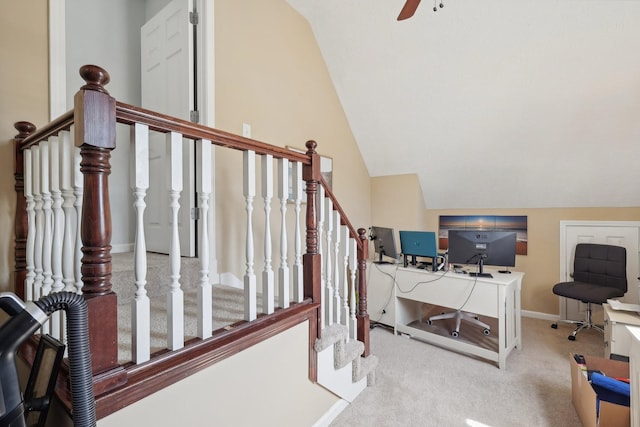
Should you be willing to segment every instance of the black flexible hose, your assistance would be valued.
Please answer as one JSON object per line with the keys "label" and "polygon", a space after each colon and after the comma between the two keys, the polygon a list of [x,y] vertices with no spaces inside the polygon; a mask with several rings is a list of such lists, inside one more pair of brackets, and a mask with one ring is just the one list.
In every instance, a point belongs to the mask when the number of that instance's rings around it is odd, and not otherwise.
{"label": "black flexible hose", "polygon": [[59,310],[65,310],[67,314],[68,348],[70,371],[70,382],[72,401],[73,422],[75,427],[96,427],[96,421],[95,400],[94,395],[88,332],[88,310],[86,302],[82,296],[71,292],[56,292],[40,298],[35,304],[48,315]]}

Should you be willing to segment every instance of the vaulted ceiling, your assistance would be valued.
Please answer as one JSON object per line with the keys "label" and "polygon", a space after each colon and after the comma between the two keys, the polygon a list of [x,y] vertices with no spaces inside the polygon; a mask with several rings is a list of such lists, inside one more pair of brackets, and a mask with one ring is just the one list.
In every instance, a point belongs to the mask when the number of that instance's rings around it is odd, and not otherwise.
{"label": "vaulted ceiling", "polygon": [[434,13],[432,1],[423,0],[412,19],[396,21],[405,0],[287,0],[310,24],[371,177],[415,173],[419,176],[427,209],[640,206],[640,0],[443,0],[445,6]]}

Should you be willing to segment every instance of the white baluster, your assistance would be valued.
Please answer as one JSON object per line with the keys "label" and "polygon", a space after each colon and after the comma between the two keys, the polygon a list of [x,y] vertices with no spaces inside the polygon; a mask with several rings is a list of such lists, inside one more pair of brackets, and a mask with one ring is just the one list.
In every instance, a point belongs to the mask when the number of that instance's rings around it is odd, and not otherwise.
{"label": "white baluster", "polygon": [[286,309],[290,304],[290,277],[289,268],[287,262],[287,241],[286,214],[287,209],[289,164],[288,159],[282,158],[278,160],[278,173],[279,177],[278,184],[278,196],[280,201],[281,219],[280,247],[281,259],[279,270],[279,306]]}
{"label": "white baluster", "polygon": [[170,264],[171,268],[169,290],[167,297],[167,340],[169,349],[176,350],[184,346],[184,297],[180,282],[181,252],[179,234],[179,221],[178,216],[180,207],[179,200],[180,194],[183,188],[182,135],[171,131],[167,136],[167,146],[168,152],[167,159],[169,163],[169,193],[172,216],[172,234],[170,250]]}
{"label": "white baluster", "polygon": [[318,211],[318,236],[317,240],[318,244],[318,252],[321,257],[321,290],[320,294],[321,302],[321,307],[320,311],[322,328],[326,325],[326,306],[327,302],[326,295],[327,297],[326,284],[326,267],[325,267],[327,259],[323,250],[325,216],[324,189],[320,184],[318,187],[318,205],[317,203]]}
{"label": "white baluster", "polygon": [[350,278],[349,283],[350,287],[349,296],[350,324],[350,337],[355,340],[357,335],[356,300],[357,302],[356,291],[356,278],[358,262],[357,261],[357,241],[353,238],[349,238],[349,260]]}
{"label": "white baluster", "polygon": [[[52,198],[50,191],[50,168],[49,141],[43,141],[40,145],[40,165],[41,171],[40,178],[41,190],[43,204],[42,208],[44,219],[44,223],[42,249],[42,272],[43,276],[42,289],[42,297],[51,293],[53,281],[52,277],[51,260],[53,225]],[[50,333],[51,327],[51,322],[47,322],[43,326],[42,330],[44,334]]]}
{"label": "white baluster", "polygon": [[349,275],[348,271],[350,235],[349,228],[345,225],[341,225],[340,229],[341,231],[340,260],[342,260],[341,278],[340,282],[341,284],[341,290],[342,302],[340,310],[341,310],[341,323],[348,327],[349,313]]}
{"label": "white baluster", "polygon": [[24,192],[26,201],[27,221],[26,259],[26,268],[27,272],[25,282],[25,293],[26,301],[34,301],[34,282],[35,274],[34,255],[36,231],[35,220],[35,203],[33,195],[33,176],[34,172],[33,167],[32,153],[31,149],[26,149],[23,154],[24,166]]}
{"label": "white baluster", "polygon": [[74,147],[73,152],[73,186],[75,199],[74,206],[76,218],[76,225],[75,229],[76,241],[74,249],[74,272],[76,292],[81,295],[83,286],[81,269],[82,251],[81,227],[83,204],[84,178],[80,170],[81,155],[79,147]]}
{"label": "white baluster", "polygon": [[144,200],[149,184],[149,131],[148,126],[137,123],[131,128],[130,146],[131,186],[134,196],[134,206],[136,213],[136,224],[134,254],[134,273],[136,289],[134,299],[131,304],[132,314],[132,358],[135,363],[142,363],[150,360],[150,302],[146,288],[147,265],[144,220],[144,212],[146,205]]}
{"label": "white baluster", "polygon": [[300,215],[301,211],[301,205],[303,193],[302,166],[302,162],[294,162],[292,165],[292,178],[293,196],[295,204],[294,212],[295,210],[294,249],[293,282],[293,300],[300,303],[304,298],[304,283],[303,276],[302,253],[302,245],[301,238],[302,232]]}
{"label": "white baluster", "polygon": [[208,222],[209,208],[208,204],[211,192],[211,170],[210,163],[212,147],[211,141],[207,140],[201,140],[197,141],[197,150],[199,150],[200,170],[197,183],[200,199],[202,237],[200,258],[201,264],[201,280],[198,289],[198,300],[199,304],[198,321],[198,336],[203,339],[212,336],[212,288],[209,276],[209,227]]}
{"label": "white baluster", "polygon": [[[216,147],[214,144],[212,147],[210,160],[207,166],[211,171],[211,193],[209,200],[208,223],[214,225],[216,224],[217,207],[216,200],[216,175],[215,171],[216,159]],[[216,248],[217,234],[215,226],[211,226],[207,237],[209,244],[209,278],[212,284],[220,283],[220,275],[218,271],[217,254]]]}
{"label": "white baluster", "polygon": [[[61,177],[61,189],[63,198],[64,224],[64,228],[62,252],[62,271],[64,287],[64,291],[75,292],[74,267],[75,225],[73,221],[75,196],[73,194],[73,164],[74,147],[70,131],[61,131],[60,137]],[[63,321],[63,327],[65,326]]]}
{"label": "white baluster", "polygon": [[[65,219],[62,207],[63,200],[60,188],[60,145],[57,137],[49,137],[50,151],[50,188],[52,199],[52,247],[51,252],[52,284],[51,292],[59,292],[63,290],[64,286],[62,279],[62,251]],[[55,338],[62,340],[62,311],[59,310],[52,313],[50,322],[51,328],[51,335]]]}
{"label": "white baluster", "polygon": [[254,246],[252,221],[253,203],[255,195],[255,152],[249,150],[243,152],[243,169],[244,173],[243,182],[243,193],[246,203],[247,224],[246,229],[246,271],[244,276],[245,300],[245,320],[250,321],[255,320],[257,316],[256,285],[256,278],[254,272]]}
{"label": "white baluster", "polygon": [[337,325],[341,323],[341,311],[342,305],[340,292],[342,263],[340,258],[341,234],[341,224],[339,212],[336,210],[331,213],[334,218],[334,245],[333,249],[334,259],[334,279],[333,283],[334,287],[334,321]]}
{"label": "white baluster", "polygon": [[334,278],[332,270],[333,256],[333,230],[334,226],[333,221],[333,205],[330,198],[325,198],[326,240],[326,250],[323,259],[326,259],[325,264],[326,296],[326,319],[327,325],[333,324],[334,317],[333,316],[333,290],[333,278]]}
{"label": "white baluster", "polygon": [[264,200],[265,224],[264,249],[264,270],[262,274],[262,312],[266,314],[270,314],[274,312],[274,273],[272,269],[272,250],[270,213],[271,209],[271,200],[273,196],[273,155],[262,155],[262,193]]}
{"label": "white baluster", "polygon": [[[64,212],[64,226],[62,250],[62,272],[63,290],[69,292],[75,292],[74,263],[75,231],[75,224],[73,221],[74,209],[73,207],[75,200],[72,183],[74,174],[73,169],[74,164],[73,160],[74,152],[74,147],[71,133],[68,131],[61,131],[59,135],[60,151],[60,184],[63,201],[62,207]],[[66,312],[60,310],[61,316],[61,322],[62,336],[65,343],[67,342]]]}
{"label": "white baluster", "polygon": [[43,205],[44,224],[42,254],[43,283],[42,290],[42,295],[47,295],[51,292],[52,282],[53,284],[51,265],[51,257],[53,225],[52,199],[50,189],[50,145],[49,141],[43,141],[40,145],[40,166],[41,170],[40,179],[40,190],[42,195]]}
{"label": "white baluster", "polygon": [[32,150],[33,182],[32,182],[34,201],[35,226],[34,249],[34,270],[35,272],[33,294],[33,299],[38,300],[42,295],[42,284],[44,279],[43,270],[42,259],[44,232],[44,218],[42,194],[40,190],[41,186],[41,165],[40,158],[41,156],[40,147],[34,146]]}

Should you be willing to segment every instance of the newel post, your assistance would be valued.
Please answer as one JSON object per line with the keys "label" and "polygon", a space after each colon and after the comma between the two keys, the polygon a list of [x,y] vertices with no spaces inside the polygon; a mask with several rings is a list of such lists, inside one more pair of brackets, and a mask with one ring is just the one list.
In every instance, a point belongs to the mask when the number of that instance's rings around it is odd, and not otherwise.
{"label": "newel post", "polygon": [[82,291],[87,302],[89,311],[89,333],[92,356],[92,365],[94,375],[118,366],[117,348],[117,298],[112,289],[111,240],[112,228],[108,186],[108,179],[111,169],[110,162],[111,152],[115,147],[115,130],[116,126],[115,101],[103,87],[111,79],[106,71],[96,66],[87,65],[80,68],[80,75],[87,82],[74,97],[75,146],[80,147],[81,157],[80,169],[83,175],[84,185],[81,229],[82,251],[82,265],[81,270],[83,285]]}
{"label": "newel post", "polygon": [[14,292],[23,300],[25,300],[25,282],[27,274],[26,255],[26,246],[28,230],[28,223],[26,199],[24,193],[24,156],[21,147],[22,141],[37,129],[31,122],[21,121],[14,124],[15,129],[19,132],[14,138],[14,171],[16,198],[16,209],[14,226],[15,244],[15,250],[14,257],[15,261],[14,280]]}
{"label": "newel post", "polygon": [[[311,165],[303,165],[303,179],[306,183],[307,204],[306,213],[306,252],[303,256],[304,284],[304,298],[311,298],[314,303],[321,304],[321,254],[318,253],[318,233],[317,202],[318,183],[320,182],[320,157],[316,152],[317,143],[314,141],[306,141],[307,150],[306,154],[311,157]],[[322,328],[320,316],[318,314],[317,335],[321,333]]]}
{"label": "newel post", "polygon": [[357,321],[357,337],[359,341],[363,342],[365,347],[362,356],[367,357],[370,351],[370,342],[369,338],[370,326],[370,319],[367,310],[367,289],[366,274],[368,254],[368,241],[365,228],[358,229],[359,241],[357,253],[358,265],[358,298]]}

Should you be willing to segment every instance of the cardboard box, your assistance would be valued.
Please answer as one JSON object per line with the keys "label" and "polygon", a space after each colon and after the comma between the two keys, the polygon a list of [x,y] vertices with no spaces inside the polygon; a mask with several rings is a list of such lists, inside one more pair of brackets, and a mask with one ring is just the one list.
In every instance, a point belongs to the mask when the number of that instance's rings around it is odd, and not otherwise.
{"label": "cardboard box", "polygon": [[[597,409],[597,393],[592,387],[585,374],[574,358],[574,354],[570,354],[572,391],[572,401],[578,415],[584,427],[630,427],[630,407],[604,401],[600,401],[599,415]],[[616,377],[629,378],[629,364],[625,362],[584,355],[587,369],[600,371],[610,377]]]}

